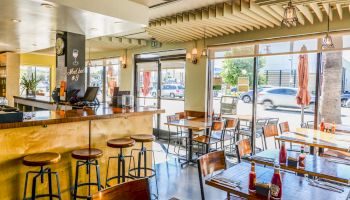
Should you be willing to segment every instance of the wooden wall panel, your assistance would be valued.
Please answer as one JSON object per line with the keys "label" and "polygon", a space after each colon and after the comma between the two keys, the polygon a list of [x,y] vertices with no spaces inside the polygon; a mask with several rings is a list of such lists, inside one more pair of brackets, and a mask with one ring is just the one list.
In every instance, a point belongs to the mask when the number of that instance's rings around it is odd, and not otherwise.
{"label": "wooden wall panel", "polygon": [[[25,178],[25,173],[30,170],[40,170],[36,168],[24,166],[21,162],[22,157],[28,154],[49,151],[59,152],[62,156],[61,162],[52,166],[53,171],[59,172],[63,199],[70,199],[70,190],[73,185],[75,169],[75,160],[71,158],[70,152],[75,149],[84,147],[88,147],[88,121],[78,122],[49,125],[46,127],[39,126],[0,130],[0,173],[1,171],[0,182],[2,185],[0,188],[0,200],[15,200],[23,198],[23,190]],[[108,156],[117,156],[118,151],[106,146],[107,139],[125,137],[135,134],[152,134],[153,115],[145,115],[143,116],[135,116],[127,118],[104,119],[92,121],[92,146],[104,150],[104,156],[99,159],[101,171],[101,179],[103,186],[105,183],[107,162]],[[46,185],[39,184],[38,193],[48,190]],[[81,170],[81,181],[88,178],[83,167]],[[116,163],[110,170],[116,172],[117,168]],[[95,181],[95,174],[92,169],[91,178]],[[131,149],[127,149],[125,153],[129,153]],[[152,161],[148,160],[148,165]],[[150,143],[147,147],[151,148]],[[31,193],[28,189],[27,194]],[[53,190],[56,191],[55,185]],[[91,191],[95,192],[96,188]]]}

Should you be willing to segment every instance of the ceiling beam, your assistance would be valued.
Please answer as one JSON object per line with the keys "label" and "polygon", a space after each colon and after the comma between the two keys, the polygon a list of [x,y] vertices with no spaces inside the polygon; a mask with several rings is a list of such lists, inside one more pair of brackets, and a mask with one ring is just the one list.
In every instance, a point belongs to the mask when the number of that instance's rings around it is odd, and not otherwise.
{"label": "ceiling beam", "polygon": [[320,22],[323,22],[323,15],[321,10],[318,4],[316,3],[311,3],[309,4],[312,9],[318,18]]}
{"label": "ceiling beam", "polygon": [[343,19],[343,14],[342,5],[339,3],[336,4],[336,8],[338,12],[338,14],[340,19]]}
{"label": "ceiling beam", "polygon": [[331,6],[329,3],[322,3],[322,5],[324,8],[324,9],[326,12],[331,22],[333,19],[333,14]]}
{"label": "ceiling beam", "polygon": [[314,23],[313,16],[309,9],[307,9],[309,8],[303,5],[298,5],[296,6],[300,11],[308,20],[312,25]]}

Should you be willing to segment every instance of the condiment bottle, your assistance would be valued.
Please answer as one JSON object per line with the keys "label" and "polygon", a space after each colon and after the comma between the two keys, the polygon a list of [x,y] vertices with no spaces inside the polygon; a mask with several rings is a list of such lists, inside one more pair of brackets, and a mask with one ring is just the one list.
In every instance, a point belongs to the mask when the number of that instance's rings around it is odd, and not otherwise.
{"label": "condiment bottle", "polygon": [[249,191],[251,192],[255,192],[256,190],[256,178],[255,167],[255,163],[253,162],[251,162],[251,170],[249,174]]}
{"label": "condiment bottle", "polygon": [[322,117],[322,120],[320,124],[320,131],[322,131],[322,133],[325,129],[324,117],[323,119]]}
{"label": "condiment bottle", "polygon": [[280,167],[277,165],[275,165],[274,169],[274,173],[272,177],[271,184],[271,199],[276,200],[280,200],[282,196],[282,182],[280,172]]}
{"label": "condiment bottle", "polygon": [[299,167],[300,169],[304,169],[305,167],[305,159],[304,146],[301,146],[301,150],[299,155],[298,157],[298,161]]}
{"label": "condiment bottle", "polygon": [[280,148],[279,157],[279,163],[283,165],[286,165],[287,159],[287,153],[285,145],[285,143],[286,142],[282,141],[281,150]]}
{"label": "condiment bottle", "polygon": [[332,133],[334,134],[336,131],[336,125],[334,121],[333,120],[332,127]]}

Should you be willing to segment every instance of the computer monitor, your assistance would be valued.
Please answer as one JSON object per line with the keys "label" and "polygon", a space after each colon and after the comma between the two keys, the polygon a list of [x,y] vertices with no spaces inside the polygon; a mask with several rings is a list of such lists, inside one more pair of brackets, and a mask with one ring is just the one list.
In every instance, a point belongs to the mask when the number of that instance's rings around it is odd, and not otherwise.
{"label": "computer monitor", "polygon": [[94,102],[96,98],[99,88],[100,87],[88,87],[86,90],[85,94],[84,95],[83,100],[89,102]]}

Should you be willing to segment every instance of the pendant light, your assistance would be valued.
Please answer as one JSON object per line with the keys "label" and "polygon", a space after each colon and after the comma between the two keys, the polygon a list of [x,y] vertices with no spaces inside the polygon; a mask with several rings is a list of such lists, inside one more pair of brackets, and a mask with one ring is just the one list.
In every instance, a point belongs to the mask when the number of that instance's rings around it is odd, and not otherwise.
{"label": "pendant light", "polygon": [[124,56],[122,56],[121,55],[120,60],[122,67],[123,68],[127,68],[127,63],[126,65],[127,61],[127,49],[125,49]]}
{"label": "pendant light", "polygon": [[203,49],[201,55],[202,57],[206,57],[207,55],[206,40],[206,30],[204,26],[204,28],[203,35],[204,33],[203,38]]}
{"label": "pendant light", "polygon": [[291,0],[290,0],[288,4],[287,5],[284,10],[284,14],[283,18],[282,23],[283,24],[287,26],[293,25],[293,26],[297,25],[298,21],[297,12],[297,8],[293,5]]}
{"label": "pendant light", "polygon": [[333,40],[329,33],[330,33],[330,19],[329,15],[331,14],[331,5],[329,4],[328,16],[327,27],[327,32],[325,36],[322,41],[322,49],[329,49],[334,48],[334,45]]}
{"label": "pendant light", "polygon": [[194,41],[195,45],[193,49],[192,48],[191,53],[189,52],[186,53],[186,59],[191,61],[193,64],[197,64],[198,60],[197,56],[198,52],[197,47],[197,41]]}

